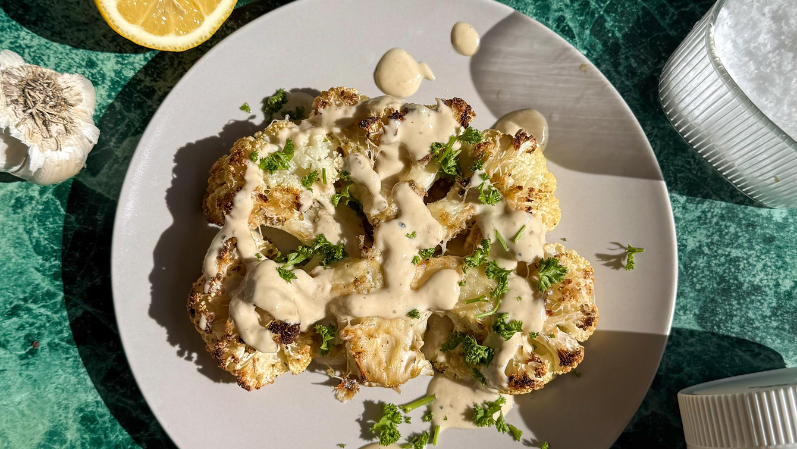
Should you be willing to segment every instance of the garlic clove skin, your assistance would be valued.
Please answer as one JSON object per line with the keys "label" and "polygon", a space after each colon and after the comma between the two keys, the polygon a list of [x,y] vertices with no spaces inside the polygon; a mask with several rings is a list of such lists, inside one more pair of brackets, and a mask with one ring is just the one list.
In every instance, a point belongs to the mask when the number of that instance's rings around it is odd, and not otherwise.
{"label": "garlic clove skin", "polygon": [[46,185],[53,184],[66,180],[78,173],[84,166],[89,153],[98,141],[100,130],[92,123],[96,101],[95,90],[91,83],[81,75],[60,74],[52,70],[28,64],[16,53],[4,49],[0,54],[0,171],[4,171],[37,184]]}

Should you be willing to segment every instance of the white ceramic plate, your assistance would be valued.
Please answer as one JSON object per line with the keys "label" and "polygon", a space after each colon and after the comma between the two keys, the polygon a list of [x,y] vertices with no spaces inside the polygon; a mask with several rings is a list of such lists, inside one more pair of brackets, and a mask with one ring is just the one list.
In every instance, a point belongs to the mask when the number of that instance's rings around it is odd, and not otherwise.
{"label": "white ceramic plate", "polygon": [[[432,67],[438,80],[424,83],[412,100],[432,104],[435,97],[461,96],[476,109],[475,127],[490,127],[505,112],[534,106],[550,120],[549,167],[557,179],[563,219],[548,241],[567,238],[567,244],[594,263],[600,319],[598,330],[588,342],[580,378],[566,374],[541,391],[520,398],[508,421],[524,430],[524,439],[535,445],[547,439],[555,449],[609,447],[625,427],[641,401],[657,369],[671,323],[676,288],[677,262],[674,226],[667,192],[651,147],[630,110],[606,79],[575,49],[544,26],[500,4],[483,1],[339,1],[303,0],[273,11],[228,37],[199,61],[170,93],[147,128],[129,167],[118,207],[113,240],[112,275],[116,316],[130,366],[149,405],[173,440],[181,447],[265,447],[330,448],[341,442],[354,449],[364,444],[358,419],[374,405],[365,401],[407,402],[424,394],[428,379],[417,379],[402,387],[402,394],[390,390],[365,388],[355,400],[343,405],[334,399],[326,375],[315,373],[280,377],[275,384],[251,393],[238,388],[232,377],[216,368],[186,316],[185,303],[192,283],[201,275],[201,260],[215,231],[201,216],[201,200],[210,166],[237,138],[262,128],[262,116],[250,117],[237,109],[245,100],[253,106],[279,87],[322,89],[342,85],[355,87],[371,97],[379,94],[371,75],[380,56],[391,47],[400,47]],[[495,430],[444,432],[440,447],[523,447]],[[452,50],[448,33],[456,21],[469,21],[483,37],[482,50],[471,59]],[[645,247],[633,272],[619,270],[622,251],[616,243]],[[423,430],[419,410],[414,424],[403,429]]]}

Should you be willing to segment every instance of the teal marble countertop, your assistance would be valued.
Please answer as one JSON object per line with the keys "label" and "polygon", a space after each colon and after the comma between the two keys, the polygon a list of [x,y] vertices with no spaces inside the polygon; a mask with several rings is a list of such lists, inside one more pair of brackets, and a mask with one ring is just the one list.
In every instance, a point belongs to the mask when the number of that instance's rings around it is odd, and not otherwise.
{"label": "teal marble countertop", "polygon": [[[171,88],[199,58],[226,35],[281,4],[273,1],[243,1],[211,41],[184,53],[163,53],[138,47],[112,32],[89,1],[33,0],[3,0],[0,15],[0,48],[17,52],[28,62],[88,77],[97,89],[97,108],[94,119],[101,131],[100,140],[88,159],[87,168],[74,179],[55,186],[39,187],[0,173],[0,391],[0,447],[173,447],[146,405],[132,377],[119,341],[112,307],[109,272],[111,234],[116,204],[128,162],[148,121]],[[679,286],[672,333],[654,382],[638,412],[616,443],[615,448],[672,448],[685,447],[675,393],[683,387],[709,380],[797,364],[797,211],[775,210],[760,207],[730,186],[684,143],[664,117],[657,96],[657,80],[667,58],[713,2],[703,0],[503,0],[507,4],[546,25],[574,45],[608,77],[637,116],[659,160],[670,194],[678,234]]]}

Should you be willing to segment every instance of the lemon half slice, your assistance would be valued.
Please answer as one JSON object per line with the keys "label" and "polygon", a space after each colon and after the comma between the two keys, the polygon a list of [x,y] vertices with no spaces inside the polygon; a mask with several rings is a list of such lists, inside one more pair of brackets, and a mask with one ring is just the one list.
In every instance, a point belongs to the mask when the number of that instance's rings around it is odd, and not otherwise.
{"label": "lemon half slice", "polygon": [[98,9],[111,28],[124,37],[138,44],[149,48],[168,51],[183,51],[197,46],[213,35],[232,12],[237,0],[95,0]]}

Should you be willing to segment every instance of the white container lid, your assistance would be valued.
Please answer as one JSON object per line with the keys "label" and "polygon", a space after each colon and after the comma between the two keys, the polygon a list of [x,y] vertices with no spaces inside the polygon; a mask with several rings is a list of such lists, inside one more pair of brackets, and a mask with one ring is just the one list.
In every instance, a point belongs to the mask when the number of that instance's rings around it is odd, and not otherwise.
{"label": "white container lid", "polygon": [[678,393],[678,399],[687,447],[691,449],[718,448],[738,449],[767,448],[797,449],[797,368],[787,368],[723,379],[686,388]]}

